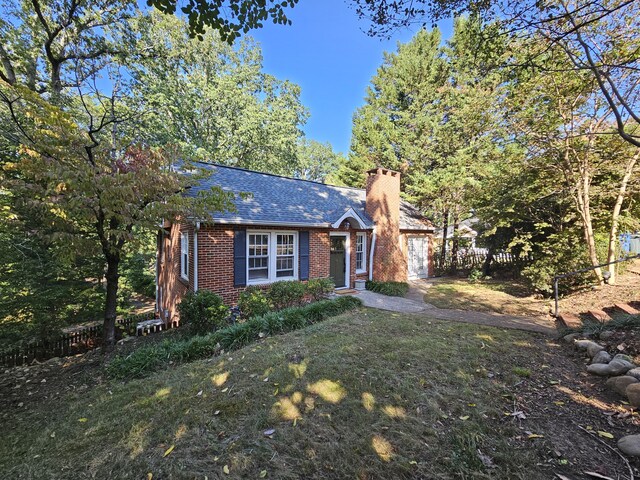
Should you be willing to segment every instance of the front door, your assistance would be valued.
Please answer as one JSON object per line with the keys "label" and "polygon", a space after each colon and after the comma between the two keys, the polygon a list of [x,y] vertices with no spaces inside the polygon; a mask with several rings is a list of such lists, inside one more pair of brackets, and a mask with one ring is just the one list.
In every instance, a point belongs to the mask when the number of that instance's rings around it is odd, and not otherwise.
{"label": "front door", "polygon": [[330,236],[330,276],[337,288],[346,287],[346,236]]}
{"label": "front door", "polygon": [[428,274],[428,241],[427,237],[408,237],[408,274],[409,278],[426,278]]}

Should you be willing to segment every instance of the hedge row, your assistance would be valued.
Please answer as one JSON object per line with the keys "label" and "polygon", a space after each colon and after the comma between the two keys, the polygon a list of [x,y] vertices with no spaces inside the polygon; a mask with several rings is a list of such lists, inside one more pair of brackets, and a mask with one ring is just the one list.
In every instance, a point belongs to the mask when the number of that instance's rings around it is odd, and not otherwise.
{"label": "hedge row", "polygon": [[299,329],[361,306],[361,301],[355,297],[346,296],[330,300],[324,300],[301,307],[294,307],[252,318],[242,323],[235,324],[204,336],[195,336],[188,339],[174,339],[155,344],[144,346],[125,356],[117,356],[107,367],[107,373],[113,378],[126,379],[144,376],[167,365],[171,362],[178,363],[191,361],[212,356],[223,350],[239,349],[265,335],[275,335]]}
{"label": "hedge row", "polygon": [[365,285],[366,289],[374,292],[389,296],[394,296],[403,297],[408,293],[409,287],[408,283],[404,282],[386,281],[387,282],[373,281],[367,281]]}

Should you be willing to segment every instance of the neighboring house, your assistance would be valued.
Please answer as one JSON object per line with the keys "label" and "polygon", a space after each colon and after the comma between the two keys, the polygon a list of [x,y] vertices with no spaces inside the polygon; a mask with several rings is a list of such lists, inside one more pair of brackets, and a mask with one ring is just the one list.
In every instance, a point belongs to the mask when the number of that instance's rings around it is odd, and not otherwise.
{"label": "neighboring house", "polygon": [[247,192],[248,198],[236,197],[236,211],[213,213],[210,219],[198,222],[188,221],[164,225],[158,237],[156,310],[167,320],[177,315],[176,307],[187,290],[208,289],[220,295],[227,304],[236,304],[240,292],[250,285],[265,285],[282,280],[303,280],[331,277],[337,288],[352,288],[356,279],[364,279],[405,281],[409,278],[425,277],[431,273],[431,241],[433,226],[417,209],[400,198],[400,173],[380,168],[368,171],[367,190],[334,186],[219,165],[206,165],[214,171],[211,176],[185,193],[193,196],[214,186],[236,193]]}
{"label": "neighboring house", "polygon": [[[467,248],[476,249],[476,238],[478,234],[472,227],[478,222],[478,218],[469,218],[459,223],[456,237],[459,241],[461,248]],[[454,238],[454,225],[449,225],[447,229],[446,240],[447,238],[447,249],[450,250],[452,242]],[[435,242],[440,245],[442,244],[443,230],[439,228],[435,233]]]}

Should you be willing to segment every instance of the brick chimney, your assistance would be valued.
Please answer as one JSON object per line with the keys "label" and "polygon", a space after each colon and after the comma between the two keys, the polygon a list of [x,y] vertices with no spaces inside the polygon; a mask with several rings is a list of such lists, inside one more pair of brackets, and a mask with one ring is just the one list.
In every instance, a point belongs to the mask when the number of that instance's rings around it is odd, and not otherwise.
{"label": "brick chimney", "polygon": [[373,279],[380,281],[407,281],[407,261],[400,247],[400,232],[399,228],[400,206],[400,173],[395,171],[381,168],[377,168],[367,171],[366,200],[366,214],[376,223],[376,241],[373,266]]}

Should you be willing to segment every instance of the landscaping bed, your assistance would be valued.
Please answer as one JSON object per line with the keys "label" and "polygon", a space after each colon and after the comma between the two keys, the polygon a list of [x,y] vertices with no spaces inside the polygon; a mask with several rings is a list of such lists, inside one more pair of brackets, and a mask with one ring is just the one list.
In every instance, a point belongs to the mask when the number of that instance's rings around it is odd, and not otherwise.
{"label": "landscaping bed", "polygon": [[[616,478],[627,476],[627,465],[610,448],[618,437],[638,428],[638,417],[629,414],[629,408],[605,390],[601,380],[585,374],[583,356],[546,337],[530,333],[434,320],[425,315],[403,315],[362,308],[288,334],[269,337],[225,355],[176,366],[142,379],[123,383],[105,378],[100,361],[58,369],[54,365],[36,373],[11,370],[0,376],[4,431],[0,446],[0,469],[9,478],[149,478],[241,478],[473,478],[550,479],[557,473],[573,479],[586,478],[585,470]],[[51,387],[58,389],[65,384],[74,385],[55,395],[42,395]],[[590,436],[590,431],[611,433],[614,439]],[[12,390],[24,392],[22,397],[5,395]]]}

